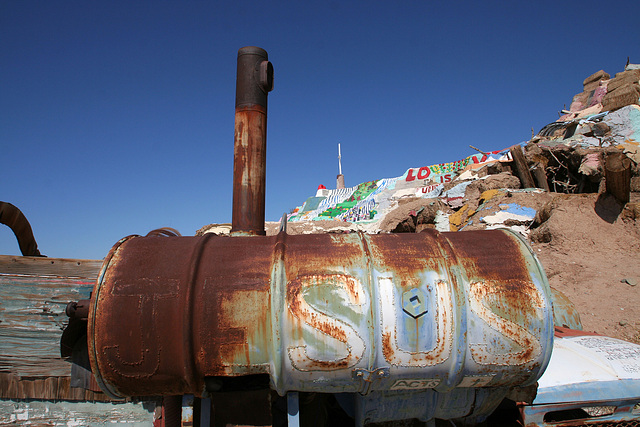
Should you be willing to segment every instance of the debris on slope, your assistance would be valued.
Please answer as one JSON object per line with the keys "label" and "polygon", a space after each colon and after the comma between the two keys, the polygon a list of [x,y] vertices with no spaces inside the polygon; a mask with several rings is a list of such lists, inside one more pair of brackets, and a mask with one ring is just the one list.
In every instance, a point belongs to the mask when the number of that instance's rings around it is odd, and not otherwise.
{"label": "debris on slope", "polygon": [[600,113],[602,111],[607,111],[611,112],[626,106],[639,103],[640,93],[640,69],[638,69],[636,64],[628,64],[624,71],[616,74],[612,79],[608,73],[601,70],[586,78],[583,82],[583,92],[574,96],[569,111],[563,110],[564,115],[560,117],[559,121],[567,122]]}
{"label": "debris on slope", "polygon": [[[471,155],[459,161],[408,169],[402,176],[364,183],[354,187],[334,190],[321,189],[287,217],[290,222],[300,222],[330,219],[357,223],[358,229],[368,232],[394,231],[402,221],[402,229],[408,231],[417,229],[421,219],[396,218],[417,209],[402,209],[408,201],[423,200],[418,209],[433,205],[435,198],[447,205],[441,209],[441,215],[450,217],[450,230],[456,231],[463,228],[465,214],[456,212],[466,212],[466,218],[479,206],[479,197],[484,191],[503,188],[522,189],[535,187],[553,192],[570,194],[601,193],[607,189],[603,187],[607,160],[622,152],[633,161],[630,171],[632,188],[640,186],[637,167],[640,156],[638,144],[640,140],[640,105],[625,105],[614,112],[607,111],[567,121],[560,120],[546,126],[531,140],[506,149]],[[596,73],[586,87],[607,76],[602,73]],[[426,223],[435,226],[435,217]],[[440,223],[440,229],[448,228]]]}
{"label": "debris on slope", "polygon": [[[454,185],[450,184],[459,176],[476,175],[474,171],[487,165],[509,160],[507,151],[503,150],[489,153],[473,154],[459,161],[409,169],[400,177],[383,179],[365,183],[349,188],[331,190],[319,189],[314,197],[310,197],[302,206],[297,208],[289,215],[288,220],[292,222],[334,219],[359,223],[366,231],[374,231],[381,220],[389,213],[398,208],[400,200],[409,199],[428,199],[441,198],[447,200],[447,204],[457,208],[456,202],[463,198],[467,184],[459,181]],[[501,171],[497,166],[494,170]],[[489,175],[485,172],[482,176]]]}

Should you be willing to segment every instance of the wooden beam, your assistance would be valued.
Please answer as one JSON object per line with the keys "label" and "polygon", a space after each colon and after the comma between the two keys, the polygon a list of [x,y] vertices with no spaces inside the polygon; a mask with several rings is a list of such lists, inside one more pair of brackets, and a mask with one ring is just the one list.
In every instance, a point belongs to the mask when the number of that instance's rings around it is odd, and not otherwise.
{"label": "wooden beam", "polygon": [[616,199],[624,205],[629,202],[630,198],[631,163],[631,161],[623,152],[610,154],[606,157],[605,168],[606,191],[613,195]]}
{"label": "wooden beam", "polygon": [[539,163],[533,168],[533,175],[536,181],[538,188],[541,188],[548,192],[550,191],[544,166]]}
{"label": "wooden beam", "polygon": [[110,401],[111,399],[102,393],[76,388],[70,387],[70,377],[66,376],[58,377],[55,376],[36,379],[30,378],[21,378],[12,374],[6,373],[0,373],[0,399],[29,399],[52,400],[83,401]]}
{"label": "wooden beam", "polygon": [[63,258],[31,257],[0,255],[0,274],[42,276],[91,278],[96,279],[102,265],[102,260],[69,259]]}
{"label": "wooden beam", "polygon": [[521,182],[523,188],[536,188],[533,178],[531,174],[521,146],[519,145],[515,145],[510,148],[511,156],[513,160],[513,164],[515,167],[515,171],[517,175]]}
{"label": "wooden beam", "polygon": [[53,376],[69,376],[71,371],[71,365],[60,357],[60,339],[63,330],[68,323],[68,318],[65,313],[66,306],[69,302],[88,298],[96,279],[71,278],[44,276],[14,275],[0,274],[0,372],[9,372],[21,377],[35,378]]}

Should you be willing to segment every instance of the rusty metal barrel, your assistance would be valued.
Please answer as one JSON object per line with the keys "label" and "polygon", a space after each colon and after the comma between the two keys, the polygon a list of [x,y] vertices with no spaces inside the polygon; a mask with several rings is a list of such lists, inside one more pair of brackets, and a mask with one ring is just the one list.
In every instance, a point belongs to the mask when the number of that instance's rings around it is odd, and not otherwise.
{"label": "rusty metal barrel", "polygon": [[289,391],[346,392],[366,393],[383,390],[433,390],[444,393],[459,387],[508,387],[534,384],[544,370],[551,355],[553,334],[551,293],[544,271],[526,243],[513,232],[502,230],[443,233],[430,230],[416,234],[340,234],[237,237],[206,235],[202,237],[127,237],[115,245],[105,261],[91,300],[88,324],[88,345],[92,370],[105,392],[115,397],[153,395],[206,394],[208,379],[259,374],[269,375],[272,388],[282,395]]}

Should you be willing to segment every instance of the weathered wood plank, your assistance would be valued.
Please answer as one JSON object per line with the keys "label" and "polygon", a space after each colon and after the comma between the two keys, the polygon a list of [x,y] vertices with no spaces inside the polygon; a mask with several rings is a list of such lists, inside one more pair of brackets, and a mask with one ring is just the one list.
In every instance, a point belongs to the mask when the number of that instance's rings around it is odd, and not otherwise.
{"label": "weathered wood plank", "polygon": [[523,152],[523,148],[519,145],[515,145],[510,148],[510,152],[513,160],[513,164],[515,168],[516,173],[521,182],[523,188],[535,188],[535,184],[527,163],[526,159]]}
{"label": "weathered wood plank", "polygon": [[605,164],[605,180],[606,190],[615,197],[618,201],[624,205],[630,201],[630,182],[632,174],[631,165],[631,161],[624,153],[614,153],[607,156]]}
{"label": "weathered wood plank", "polygon": [[547,178],[544,166],[538,163],[533,170],[533,175],[537,184],[538,188],[541,188],[550,193],[550,188],[548,184]]}
{"label": "weathered wood plank", "polygon": [[[103,261],[4,256],[0,256],[0,399],[24,399],[80,401],[110,401],[103,393],[72,387],[70,375],[72,365],[60,357],[60,338],[68,320],[64,310],[68,302],[89,298]],[[45,419],[39,409],[32,413],[30,407],[28,418],[20,418],[20,421]],[[3,404],[8,408],[15,403],[7,400],[0,400],[0,424],[2,424]],[[114,419],[128,417],[132,407],[123,405],[124,413],[116,414]],[[67,405],[63,410],[73,414],[81,403]],[[52,411],[51,402],[44,402],[45,411]],[[90,418],[86,418],[87,422],[81,422],[77,425],[91,425]],[[27,416],[25,411],[20,412],[20,417]],[[58,419],[66,419],[61,415]]]}
{"label": "weathered wood plank", "polygon": [[0,274],[40,276],[51,276],[71,278],[73,277],[88,278],[96,278],[100,270],[102,264],[102,260],[66,259],[62,258],[28,257],[0,255]]}
{"label": "weathered wood plank", "polygon": [[78,388],[72,388],[70,385],[70,380],[69,376],[61,377],[33,378],[20,378],[12,374],[4,373],[0,373],[0,399],[33,399],[35,398],[43,400],[96,401],[111,401],[108,397],[102,393]]}
{"label": "weathered wood plank", "polygon": [[93,287],[101,265],[101,261],[0,256],[0,373],[10,373],[18,377],[40,378],[69,376],[71,365],[60,357],[59,343],[62,332],[68,321],[64,311],[68,302],[88,298]]}

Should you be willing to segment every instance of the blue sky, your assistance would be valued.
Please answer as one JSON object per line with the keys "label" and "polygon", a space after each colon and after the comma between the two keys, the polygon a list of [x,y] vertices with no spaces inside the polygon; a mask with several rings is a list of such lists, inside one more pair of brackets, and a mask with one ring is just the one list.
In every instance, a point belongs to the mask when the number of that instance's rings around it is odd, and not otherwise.
{"label": "blue sky", "polygon": [[[335,187],[338,142],[342,143],[343,167],[347,185],[403,174],[407,168],[457,160],[473,153],[468,144],[487,150],[501,149],[528,139],[544,125],[557,119],[559,110],[581,91],[584,78],[602,68],[611,74],[622,71],[627,59],[640,64],[640,1],[603,2],[430,2],[422,1],[314,2],[22,1],[0,0],[0,199],[18,206],[29,219],[41,252],[52,257],[101,259],[119,238],[169,225],[190,236],[203,225],[231,221],[235,78],[237,49],[251,44],[266,49],[275,69],[275,87],[268,99],[266,220],[275,220],[314,194],[318,184]],[[18,244],[7,226],[0,226],[0,254],[19,255]]]}

